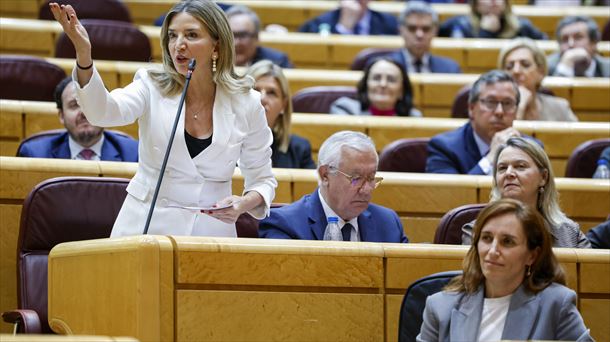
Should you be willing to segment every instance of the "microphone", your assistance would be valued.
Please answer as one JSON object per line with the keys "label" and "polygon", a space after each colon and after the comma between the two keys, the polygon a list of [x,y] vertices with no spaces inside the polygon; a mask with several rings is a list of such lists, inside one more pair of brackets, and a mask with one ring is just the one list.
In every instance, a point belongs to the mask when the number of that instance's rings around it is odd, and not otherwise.
{"label": "microphone", "polygon": [[147,217],[143,232],[145,236],[148,232],[152,216],[158,195],[165,171],[178,124],[179,122],[181,112],[184,104],[187,91],[190,83],[191,77],[196,65],[196,61],[194,57],[189,62],[185,85],[182,93],[175,119],[172,130],[166,150],[163,162],[161,167],[160,172]]}

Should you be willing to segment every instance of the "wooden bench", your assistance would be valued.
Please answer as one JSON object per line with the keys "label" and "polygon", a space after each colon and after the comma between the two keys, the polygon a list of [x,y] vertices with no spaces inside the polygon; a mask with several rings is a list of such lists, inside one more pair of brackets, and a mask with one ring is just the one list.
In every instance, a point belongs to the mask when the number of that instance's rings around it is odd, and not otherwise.
{"label": "wooden bench", "polygon": [[[466,119],[412,118],[384,118],[365,116],[339,116],[323,114],[298,114],[293,114],[292,125],[293,132],[309,140],[315,157],[323,141],[336,132],[342,130],[351,130],[363,132],[372,137],[379,151],[393,141],[403,138],[431,137],[442,132],[458,128],[465,123]],[[610,136],[610,123],[579,122],[575,123],[551,122],[516,121],[514,126],[522,132],[540,139],[544,144],[553,166],[556,176],[563,176],[568,159],[573,150],[584,141]],[[48,102],[0,100],[0,156],[14,156],[20,141],[33,134],[45,130],[61,128],[54,103]],[[113,127],[138,138],[137,122],[128,126]],[[571,139],[565,139],[569,135]]]}
{"label": "wooden bench", "polygon": [[[275,48],[285,52],[296,66],[300,68],[331,69],[348,69],[357,53],[366,48],[372,47],[383,48],[401,48],[404,43],[400,36],[366,36],[332,35],[323,38],[316,34],[302,33],[272,34],[262,32],[260,38],[261,44],[265,46]],[[0,27],[4,35],[0,39],[0,53],[28,54],[46,57],[54,56],[55,42],[62,30],[58,23],[51,21],[27,19],[1,18]],[[434,38],[432,45],[432,53],[452,58],[461,65],[464,73],[480,73],[496,68],[497,59],[500,49],[509,41],[498,39],[470,39]],[[153,58],[157,62],[161,60],[160,35],[160,28],[153,26],[138,26],[149,37],[152,50]],[[538,41],[538,45],[549,55],[559,49],[556,41]],[[599,42],[598,49],[603,55],[610,55],[610,42]]]}
{"label": "wooden bench", "polygon": [[[610,83],[604,78],[578,78],[546,77],[543,82],[543,86],[552,90],[556,96],[566,98],[571,104],[573,110],[581,121],[610,121],[610,101],[606,101],[610,93]],[[450,117],[455,94],[464,86],[473,83],[479,76],[474,74],[416,74],[410,76],[414,97],[414,106],[422,111],[426,117]],[[306,87],[341,85],[354,86],[362,76],[362,71],[334,70],[284,69],[285,75],[289,81],[291,92],[294,93]],[[125,86],[132,82],[135,72],[141,68],[159,67],[159,64],[134,62],[110,61],[96,61],[95,65],[108,89],[112,89]],[[61,67],[70,75],[75,64],[73,59],[46,58],[46,60]],[[238,72],[244,73],[244,68],[237,68]]]}
{"label": "wooden bench", "polygon": [[[122,177],[131,179],[137,168],[137,163],[80,161],[74,160],[0,157],[0,215],[2,243],[0,250],[0,274],[3,280],[0,284],[0,311],[5,311],[16,307],[16,280],[15,259],[20,217],[23,200],[35,185],[47,179],[62,176]],[[373,196],[372,202],[394,209],[401,218],[406,233],[412,243],[433,241],[434,234],[441,217],[452,208],[471,203],[487,203],[491,181],[490,177],[482,176],[391,173],[381,172],[384,180]],[[601,180],[556,178],[556,183],[561,196],[561,206],[565,213],[580,224],[584,231],[605,220],[610,202],[610,182]],[[274,169],[274,174],[279,183],[274,201],[280,203],[290,203],[313,191],[317,185],[317,177],[314,170]],[[243,180],[238,169],[233,178],[234,193],[240,193],[243,188]],[[8,328],[4,331],[0,325],[0,331],[9,332]]]}
{"label": "wooden bench", "polygon": [[[467,251],[467,246],[450,246],[312,241],[265,240],[165,236],[139,236],[127,238],[106,239],[60,244],[52,250],[49,259],[49,323],[57,333],[89,333],[133,336],[142,340],[181,341],[185,340],[316,341],[340,340],[351,341],[397,341],[400,302],[406,288],[420,277],[437,272],[459,269]],[[609,339],[610,313],[610,282],[592,278],[597,273],[610,271],[610,250],[554,249],[568,276],[568,286],[577,292],[579,308],[593,337],[601,341]],[[94,293],[77,301],[73,300],[74,293]]]}

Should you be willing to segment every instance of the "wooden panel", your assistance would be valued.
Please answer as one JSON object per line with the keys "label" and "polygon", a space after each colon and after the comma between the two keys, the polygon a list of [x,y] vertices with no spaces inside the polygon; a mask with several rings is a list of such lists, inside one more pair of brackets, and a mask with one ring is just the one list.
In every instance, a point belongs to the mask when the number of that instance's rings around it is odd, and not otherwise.
{"label": "wooden panel", "polygon": [[401,218],[405,232],[411,243],[433,243],[436,229],[440,221],[440,217],[415,217],[411,216],[409,217]]}
{"label": "wooden panel", "polygon": [[4,342],[138,342],[136,338],[127,337],[93,336],[89,335],[63,335],[23,334],[14,335],[4,334],[0,334],[0,340]]}
{"label": "wooden panel", "polygon": [[23,132],[23,110],[21,101],[9,100],[2,100],[2,106],[0,106],[0,140],[21,140]]}
{"label": "wooden panel", "polygon": [[[266,240],[226,239],[219,238],[216,242],[191,244],[189,238],[175,237],[178,249],[176,263],[176,282],[182,284],[233,284],[279,286],[353,287],[372,288],[383,288],[383,274],[382,251],[380,247],[373,244],[340,244],[342,253],[338,253],[336,245],[327,244],[323,247],[310,247],[309,241],[301,241],[302,248],[297,255],[291,250],[278,248],[277,253],[261,254],[267,244]],[[223,243],[224,248],[230,248],[221,253],[218,249],[219,243]]]}
{"label": "wooden panel", "polygon": [[591,331],[591,336],[597,341],[606,341],[610,340],[610,299],[580,299],[580,306],[579,310],[584,320],[585,324]]}
{"label": "wooden panel", "polygon": [[400,313],[400,309],[404,295],[386,295],[386,341],[398,341],[399,323]]}
{"label": "wooden panel", "polygon": [[610,294],[610,263],[610,250],[599,250],[605,254],[606,263],[581,263],[580,268],[580,291],[583,293],[595,293]]}
{"label": "wooden panel", "polygon": [[[53,249],[49,257],[49,323],[53,330],[58,333],[81,334],[85,333],[94,334],[128,336],[137,336],[143,340],[156,340],[173,341],[174,335],[173,265],[172,246],[169,238],[158,236],[138,236],[128,238],[114,239],[115,243],[111,247],[105,242],[109,239],[91,240],[85,242],[60,244]],[[104,319],[89,319],[93,316]],[[85,295],[89,300],[82,300]]]}
{"label": "wooden panel", "polygon": [[271,335],[275,341],[383,341],[384,314],[383,295],[379,294],[302,293],[239,291],[177,291],[177,341],[268,341]]}
{"label": "wooden panel", "polygon": [[610,196],[607,194],[610,189],[610,181],[606,180],[585,180],[586,183],[578,182],[574,182],[575,179],[567,178],[557,178],[556,183],[560,196],[560,206],[564,213],[570,217],[579,218],[589,218],[596,217],[601,218],[600,223],[604,218],[602,213],[608,213],[608,208],[610,208]]}
{"label": "wooden panel", "polygon": [[[0,312],[5,312],[11,310],[17,309],[16,252],[16,248],[18,239],[19,225],[19,220],[21,213],[21,205],[3,204],[0,204],[0,231],[0,262],[0,288]],[[8,324],[0,324],[0,333],[12,333],[12,326]]]}

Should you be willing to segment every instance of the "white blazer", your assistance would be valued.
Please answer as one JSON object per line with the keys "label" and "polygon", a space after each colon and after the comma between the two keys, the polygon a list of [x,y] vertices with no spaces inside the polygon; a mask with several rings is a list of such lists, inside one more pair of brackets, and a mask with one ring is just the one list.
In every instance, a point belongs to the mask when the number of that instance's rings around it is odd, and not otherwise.
{"label": "white blazer", "polygon": [[[231,94],[222,87],[217,85],[213,113],[213,136],[211,145],[194,158],[190,157],[184,138],[184,106],[183,108],[148,233],[162,235],[236,236],[235,225],[225,223],[199,212],[174,207],[170,205],[191,206],[209,206],[232,194],[231,181],[237,162],[245,179],[245,192],[256,191],[264,197],[264,204],[252,210],[250,214],[259,219],[268,215],[270,204],[274,197],[277,183],[272,173],[271,154],[272,134],[267,124],[259,93],[252,90],[243,94]],[[180,94],[173,97],[165,97],[158,90],[145,69],[138,70],[132,83],[121,89],[116,89],[109,93],[105,88],[98,72],[94,69],[93,77],[88,84],[81,88],[77,85],[77,93],[81,108],[90,122],[95,125],[105,127],[128,125],[138,119],[139,127],[139,162],[137,171],[127,188],[128,194],[113,227],[111,237],[142,234],[166,148],[179,104]],[[76,81],[76,69],[72,75]]]}

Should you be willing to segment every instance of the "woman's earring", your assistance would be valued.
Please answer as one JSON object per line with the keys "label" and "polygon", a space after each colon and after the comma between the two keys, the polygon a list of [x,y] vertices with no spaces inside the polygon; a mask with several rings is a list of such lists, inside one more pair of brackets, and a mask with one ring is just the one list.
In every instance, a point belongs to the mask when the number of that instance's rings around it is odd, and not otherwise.
{"label": "woman's earring", "polygon": [[531,267],[530,265],[526,265],[526,277],[530,277],[531,275]]}
{"label": "woman's earring", "polygon": [[214,74],[217,70],[217,58],[215,55],[212,59],[212,71]]}
{"label": "woman's earring", "polygon": [[543,201],[544,187],[542,186],[541,185],[538,189],[537,204],[537,208],[538,210],[542,210],[543,205]]}

